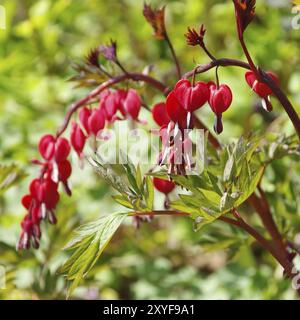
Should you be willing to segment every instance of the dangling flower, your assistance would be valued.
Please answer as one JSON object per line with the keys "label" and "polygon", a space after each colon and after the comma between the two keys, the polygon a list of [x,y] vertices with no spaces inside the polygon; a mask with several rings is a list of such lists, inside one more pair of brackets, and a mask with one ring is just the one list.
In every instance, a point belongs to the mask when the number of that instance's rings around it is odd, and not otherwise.
{"label": "dangling flower", "polygon": [[[267,84],[258,81],[253,71],[249,71],[245,73],[245,78],[247,83],[250,87],[256,94],[262,98],[262,104],[265,110],[270,111],[273,109],[272,105],[270,101],[270,95],[272,94],[272,90]],[[279,79],[276,74],[270,71],[266,72],[272,79],[276,84],[279,84]]]}
{"label": "dangling flower", "polygon": [[66,138],[60,137],[56,140],[55,145],[55,150],[54,154],[56,162],[58,162],[65,161],[69,155],[70,151],[70,146],[69,142]]}
{"label": "dangling flower", "polygon": [[100,109],[93,109],[91,115],[88,120],[88,122],[89,132],[95,136],[97,136],[98,132],[104,128],[105,124],[105,116],[104,112]]}
{"label": "dangling flower", "polygon": [[[82,152],[84,148],[86,140],[86,138],[83,132],[80,127],[76,122],[72,122],[70,138],[71,143],[73,148],[76,152],[78,154],[79,158],[82,158]],[[88,129],[90,132],[89,126]]]}
{"label": "dangling flower", "polygon": [[109,90],[106,90],[100,94],[100,101],[99,108],[104,112],[106,120],[109,122],[113,122],[116,118],[115,114],[117,112],[120,99],[120,90],[113,92]]}
{"label": "dangling flower", "polygon": [[156,189],[161,192],[167,195],[168,194],[173,191],[176,186],[172,181],[165,180],[155,177],[153,179],[153,183]]}
{"label": "dangling flower", "polygon": [[48,135],[44,135],[40,140],[39,145],[39,151],[41,155],[45,160],[49,160],[52,159],[53,156],[55,151],[55,138],[53,135],[47,134]]}
{"label": "dangling flower", "polygon": [[152,116],[154,120],[160,127],[164,125],[167,125],[170,121],[166,108],[166,104],[162,102],[155,105],[152,109]]}
{"label": "dangling flower", "polygon": [[189,80],[185,79],[178,81],[174,89],[174,93],[176,98],[184,109],[188,112],[193,112],[198,109],[202,107],[207,101],[209,96],[209,92],[207,86],[204,82],[197,82],[193,87]]}
{"label": "dangling flower", "polygon": [[83,107],[79,112],[79,118],[81,123],[87,134],[91,133],[88,125],[88,121],[91,115],[91,110],[89,108],[85,107]]}
{"label": "dangling flower", "polygon": [[139,95],[136,90],[132,89],[127,90],[129,91],[120,90],[119,89],[117,94],[118,94],[119,101],[118,107],[123,116],[127,119],[138,120],[139,113],[141,108],[141,99]]}
{"label": "dangling flower", "polygon": [[212,110],[215,114],[215,122],[214,129],[217,134],[219,134],[223,131],[222,118],[222,113],[226,111],[230,106],[232,102],[232,92],[228,85],[223,84],[218,86],[215,83],[211,82],[208,85],[210,93],[209,100],[209,104]]}

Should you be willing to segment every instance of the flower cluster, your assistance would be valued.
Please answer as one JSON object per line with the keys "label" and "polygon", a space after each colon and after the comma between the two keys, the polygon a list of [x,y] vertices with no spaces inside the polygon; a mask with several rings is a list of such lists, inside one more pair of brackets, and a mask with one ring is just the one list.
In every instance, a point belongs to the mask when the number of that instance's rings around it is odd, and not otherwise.
{"label": "flower cluster", "polygon": [[[72,195],[68,181],[72,171],[72,167],[68,158],[72,148],[81,161],[84,157],[84,150],[87,140],[91,137],[102,137],[101,132],[106,126],[116,121],[131,120],[143,123],[139,118],[142,101],[136,90],[132,89],[108,89],[114,84],[122,81],[105,70],[98,57],[101,53],[107,62],[117,65],[123,72],[121,79],[147,82],[165,93],[169,91],[166,101],[156,104],[152,110],[153,118],[160,128],[159,132],[162,145],[162,149],[158,156],[158,165],[167,165],[169,174],[185,175],[188,169],[192,169],[192,154],[193,144],[188,134],[196,122],[194,112],[208,103],[215,117],[214,131],[219,135],[223,130],[222,115],[231,106],[233,98],[232,91],[228,85],[219,83],[217,70],[219,66],[226,66],[226,58],[220,64],[206,47],[204,42],[205,28],[202,24],[198,32],[190,27],[185,35],[188,45],[194,46],[199,45],[214,62],[211,66],[216,67],[216,83],[211,81],[207,83],[201,81],[195,82],[196,67],[192,83],[187,79],[180,79],[170,93],[167,86],[155,79],[145,74],[136,74],[128,72],[119,61],[117,54],[117,43],[113,41],[108,45],[101,45],[90,52],[87,58],[87,65],[95,68],[113,82],[105,84],[106,90],[94,92],[76,104],[68,115],[65,127],[55,136],[48,134],[43,136],[39,143],[39,151],[44,161],[34,160],[33,162],[41,167],[39,177],[31,182],[29,188],[29,193],[22,198],[22,203],[28,212],[21,223],[22,229],[18,248],[38,247],[41,234],[40,225],[42,220],[47,220],[52,224],[56,223],[56,217],[54,212],[60,197],[59,188],[61,184],[68,195]],[[242,35],[254,17],[256,0],[233,0],[235,9],[239,37],[249,63],[246,67],[252,70],[245,73],[246,82],[257,95],[262,98],[264,108],[269,111],[273,108],[270,101],[271,89],[264,81],[266,77],[278,86],[278,77],[271,72],[266,72],[261,79],[259,70],[255,66],[245,46]],[[167,41],[177,68],[179,78],[181,78],[180,66],[173,47],[168,36],[165,24],[165,8],[153,9],[145,3],[143,14],[154,30],[156,38]],[[174,182],[154,178],[153,182],[156,189],[167,196],[175,187]],[[61,136],[67,127],[70,119],[79,107],[78,118],[71,123],[69,140]],[[92,107],[94,100],[90,106],[84,106],[82,101],[91,103],[91,99],[96,99],[97,107]],[[136,218],[137,224],[144,219]]]}
{"label": "flower cluster", "polygon": [[56,217],[54,211],[59,200],[58,186],[60,182],[63,185],[67,193],[71,195],[70,189],[68,185],[68,178],[70,177],[72,169],[70,163],[67,159],[71,149],[68,140],[62,137],[55,138],[53,135],[44,135],[39,142],[39,151],[44,160],[45,161],[33,161],[42,167],[40,177],[31,181],[29,188],[29,193],[22,198],[22,204],[28,211],[28,212],[21,223],[22,231],[18,245],[18,249],[28,249],[31,245],[35,248],[39,248],[39,242],[41,235],[40,225],[42,220],[46,219],[52,224],[56,224]]}
{"label": "flower cluster", "polygon": [[56,224],[56,217],[54,211],[60,198],[59,191],[59,185],[61,184],[68,195],[72,195],[68,182],[72,172],[72,167],[68,158],[71,153],[71,145],[81,160],[83,157],[83,150],[87,140],[91,136],[96,136],[104,128],[106,123],[110,123],[119,120],[130,119],[138,121],[138,118],[141,107],[141,99],[137,92],[133,89],[125,90],[121,89],[115,91],[109,90],[103,91],[99,98],[99,106],[96,108],[83,107],[79,112],[79,122],[72,121],[70,136],[70,140],[63,137],[48,134],[43,136],[40,140],[39,145],[39,152],[44,161],[36,160],[32,161],[41,167],[39,178],[32,180],[29,187],[29,193],[22,198],[22,204],[26,208],[27,213],[21,223],[22,230],[18,245],[18,249],[27,249],[31,246],[38,248],[41,235],[40,225],[43,220],[47,220],[52,224]]}
{"label": "flower cluster", "polygon": [[[228,109],[232,101],[232,94],[230,88],[226,85],[217,85],[213,82],[205,83],[200,81],[193,84],[188,79],[183,79],[178,81],[174,88],[168,95],[165,103],[159,103],[154,106],[152,110],[152,115],[154,120],[160,127],[160,135],[162,143],[162,150],[159,156],[159,165],[167,164],[169,174],[178,174],[185,175],[187,167],[190,169],[192,165],[191,160],[191,155],[192,143],[186,132],[194,127],[194,112],[203,106],[208,102],[212,110],[215,114],[218,120],[214,130],[218,133],[222,132],[221,119],[222,113]],[[156,189],[166,194],[172,191],[174,187],[174,183],[170,181],[165,182],[157,178],[153,181]]]}

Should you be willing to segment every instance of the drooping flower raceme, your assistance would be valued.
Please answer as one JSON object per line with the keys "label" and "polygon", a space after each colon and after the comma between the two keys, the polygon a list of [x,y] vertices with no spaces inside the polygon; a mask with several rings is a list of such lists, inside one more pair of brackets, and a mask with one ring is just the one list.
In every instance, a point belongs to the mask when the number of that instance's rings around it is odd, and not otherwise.
{"label": "drooping flower raceme", "polygon": [[[70,134],[70,140],[63,137],[46,134],[40,140],[38,148],[43,161],[35,160],[33,162],[41,167],[40,176],[30,182],[29,191],[22,199],[22,203],[27,211],[27,213],[21,223],[22,230],[18,244],[18,249],[38,248],[41,235],[40,225],[43,220],[47,220],[52,224],[56,224],[55,210],[60,197],[59,192],[59,187],[61,184],[67,194],[71,196],[71,191],[69,185],[68,180],[72,172],[72,167],[68,158],[72,147],[81,160],[83,157],[83,153],[86,141],[90,136],[97,136],[100,131],[104,128],[106,123],[127,119],[138,120],[141,104],[141,100],[137,92],[133,89],[125,90],[120,89],[115,91],[107,90],[102,93],[99,98],[100,102],[98,108],[83,107],[79,112],[79,122],[73,121],[71,125]],[[118,111],[121,116],[116,116]]]}

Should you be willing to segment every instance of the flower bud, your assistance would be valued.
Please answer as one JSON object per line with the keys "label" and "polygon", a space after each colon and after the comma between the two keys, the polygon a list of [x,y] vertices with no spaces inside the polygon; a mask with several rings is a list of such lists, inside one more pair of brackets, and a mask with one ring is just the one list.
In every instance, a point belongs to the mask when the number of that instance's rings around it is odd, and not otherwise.
{"label": "flower bud", "polygon": [[32,197],[33,198],[40,202],[44,201],[43,200],[44,195],[43,190],[41,187],[42,186],[42,182],[41,180],[36,178],[37,179],[32,180],[29,187],[30,194]]}
{"label": "flower bud", "polygon": [[85,130],[87,134],[89,134],[89,130],[88,121],[91,115],[91,110],[89,108],[85,107],[81,109],[79,113],[79,118],[81,123]]}
{"label": "flower bud", "polygon": [[140,97],[136,91],[137,90],[131,89],[129,89],[127,93],[126,97],[123,101],[123,107],[126,114],[130,116],[130,118],[136,120],[138,117],[141,107],[141,101]]}
{"label": "flower bud", "polygon": [[86,140],[86,138],[83,132],[79,126],[76,122],[73,122],[72,125],[70,137],[71,144],[74,150],[75,150],[79,157],[81,156]]}
{"label": "flower bud", "polygon": [[118,95],[119,90],[116,92],[112,92],[108,90],[105,90],[100,96],[101,98],[99,106],[100,108],[103,112],[107,121],[111,122],[114,118],[118,108],[119,99],[120,99]]}

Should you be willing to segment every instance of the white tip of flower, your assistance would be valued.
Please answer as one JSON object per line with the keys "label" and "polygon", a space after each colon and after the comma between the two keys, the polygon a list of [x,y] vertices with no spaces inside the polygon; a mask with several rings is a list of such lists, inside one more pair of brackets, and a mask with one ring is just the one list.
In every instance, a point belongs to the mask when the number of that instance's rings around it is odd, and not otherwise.
{"label": "white tip of flower", "polygon": [[60,182],[59,181],[59,175],[58,166],[56,162],[54,160],[53,165],[52,176],[52,180],[56,183]]}
{"label": "white tip of flower", "polygon": [[191,119],[191,112],[188,112],[187,117],[187,127],[189,130]]}

